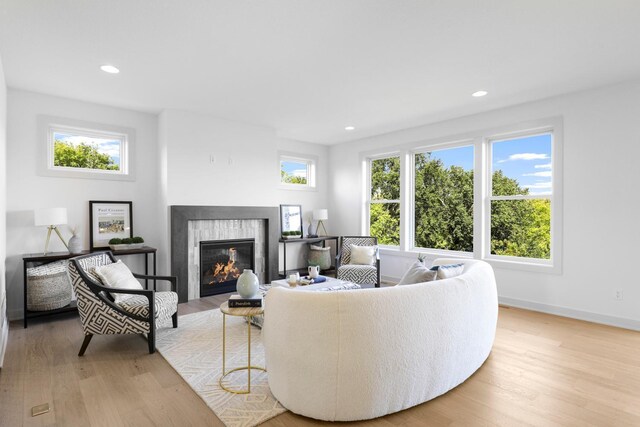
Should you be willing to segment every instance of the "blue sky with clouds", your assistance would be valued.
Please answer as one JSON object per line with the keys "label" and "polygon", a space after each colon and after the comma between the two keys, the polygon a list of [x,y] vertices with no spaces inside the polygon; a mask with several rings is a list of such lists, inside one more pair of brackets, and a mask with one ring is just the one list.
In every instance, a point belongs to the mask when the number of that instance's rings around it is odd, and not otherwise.
{"label": "blue sky with clouds", "polygon": [[[530,194],[551,194],[551,142],[552,138],[550,134],[532,136],[494,142],[492,147],[493,155],[492,167],[493,171],[502,170],[507,177],[517,180],[521,187],[529,188]],[[474,146],[465,146],[452,149],[432,151],[431,158],[441,160],[447,169],[453,165],[462,167],[466,170],[473,170],[474,154]]]}
{"label": "blue sky with clouds", "polygon": [[54,133],[54,139],[66,142],[76,146],[82,143],[93,144],[97,146],[100,153],[108,154],[116,165],[120,166],[120,156],[121,140],[115,140],[99,138],[95,138],[83,136],[69,135],[61,133]]}
{"label": "blue sky with clouds", "polygon": [[307,176],[307,164],[304,162],[287,161],[281,161],[281,169],[285,171],[285,172],[294,176],[305,177]]}

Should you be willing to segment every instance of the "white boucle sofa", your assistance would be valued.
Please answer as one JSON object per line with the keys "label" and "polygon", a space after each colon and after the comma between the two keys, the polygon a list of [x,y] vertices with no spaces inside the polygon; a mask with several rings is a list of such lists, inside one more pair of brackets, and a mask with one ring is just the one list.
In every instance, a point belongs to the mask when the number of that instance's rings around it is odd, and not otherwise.
{"label": "white boucle sofa", "polygon": [[283,406],[298,414],[327,421],[349,421],[373,418],[405,409],[435,398],[460,384],[472,375],[488,357],[494,341],[498,310],[496,286],[493,270],[489,264],[478,260],[437,259],[434,264],[465,263],[463,274],[453,278],[412,285],[333,292],[304,292],[283,288],[271,288],[266,295],[263,337],[269,386],[273,394]]}

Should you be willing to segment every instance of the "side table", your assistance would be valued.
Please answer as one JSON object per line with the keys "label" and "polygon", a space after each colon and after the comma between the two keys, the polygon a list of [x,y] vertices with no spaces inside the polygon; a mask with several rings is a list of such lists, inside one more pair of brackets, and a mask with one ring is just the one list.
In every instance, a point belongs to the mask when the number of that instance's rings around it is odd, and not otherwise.
{"label": "side table", "polygon": [[[221,304],[220,309],[223,314],[223,324],[222,375],[219,380],[219,385],[224,390],[236,394],[249,394],[251,391],[251,369],[259,370],[267,372],[265,368],[251,365],[251,321],[254,316],[262,315],[264,312],[264,307],[244,308],[228,308],[228,301]],[[226,371],[226,316],[235,316],[248,318],[247,325],[247,333],[248,341],[247,348],[248,353],[247,366],[239,367]],[[248,380],[248,385],[246,390],[233,390],[223,385],[223,381],[227,375],[240,370],[247,370]]]}
{"label": "side table", "polygon": [[[76,256],[90,253],[91,251],[85,250],[77,254],[72,254],[68,252],[57,252],[45,254],[35,253],[37,254],[25,254],[22,259],[23,263],[23,320],[24,328],[28,327],[28,319],[38,317],[44,317],[69,312],[77,312],[77,307],[75,299],[68,305],[58,309],[43,311],[31,311],[27,310],[27,289],[28,283],[27,270],[30,265],[39,265],[61,260],[69,259]],[[111,251],[116,257],[128,255],[144,255],[144,261],[145,275],[149,275],[149,262],[148,255],[152,256],[153,275],[156,276],[156,255],[157,249],[149,246],[145,246],[137,249]],[[148,289],[148,283],[149,279],[145,279],[145,289]],[[155,280],[154,282],[154,290],[155,288]]]}

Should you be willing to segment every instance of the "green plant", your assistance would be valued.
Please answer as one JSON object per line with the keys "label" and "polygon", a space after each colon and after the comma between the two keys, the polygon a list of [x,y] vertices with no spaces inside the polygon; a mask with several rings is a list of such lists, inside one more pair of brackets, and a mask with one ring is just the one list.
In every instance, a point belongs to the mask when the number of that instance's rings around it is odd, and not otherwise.
{"label": "green plant", "polygon": [[113,238],[109,240],[109,244],[117,245],[118,244],[123,244],[122,239],[118,238]]}
{"label": "green plant", "polygon": [[122,240],[122,244],[129,244],[133,243],[133,239],[131,238],[125,238],[123,239]]}
{"label": "green plant", "polygon": [[140,243],[144,243],[144,239],[142,237],[138,236],[134,237],[133,236],[132,243],[136,243],[136,244]]}

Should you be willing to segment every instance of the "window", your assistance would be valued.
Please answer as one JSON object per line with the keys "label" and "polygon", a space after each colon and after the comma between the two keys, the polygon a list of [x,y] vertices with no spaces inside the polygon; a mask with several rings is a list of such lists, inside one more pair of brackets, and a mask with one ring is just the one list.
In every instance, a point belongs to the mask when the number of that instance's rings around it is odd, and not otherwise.
{"label": "window", "polygon": [[453,148],[414,153],[414,178],[413,187],[414,209],[414,247],[469,252],[473,252],[474,196],[474,146],[466,146]]}
{"label": "window", "polygon": [[551,215],[553,186],[552,141],[552,133],[544,133],[499,140],[490,140],[491,166],[490,194],[489,198],[490,208],[490,240],[489,254],[494,255],[547,260],[551,259]]}
{"label": "window", "polygon": [[398,246],[400,242],[400,157],[396,156],[392,157],[375,159],[370,160],[370,188],[368,201],[369,205],[369,234],[378,238],[378,243],[382,245],[394,246]]}
{"label": "window", "polygon": [[121,173],[123,169],[122,161],[125,142],[125,137],[118,135],[109,136],[105,135],[97,136],[92,132],[74,131],[69,129],[59,130],[52,128],[53,152],[53,168],[68,168],[85,169]]}
{"label": "window", "polygon": [[41,117],[46,135],[46,156],[43,174],[47,175],[73,177],[113,179],[133,179],[130,166],[131,162],[131,147],[134,131],[129,129],[65,119]]}
{"label": "window", "polygon": [[425,252],[435,256],[450,255],[483,259],[503,267],[556,273],[561,271],[561,233],[556,232],[562,225],[562,171],[559,167],[562,163],[562,119],[553,118],[490,131],[481,131],[434,141],[414,143],[392,148],[393,154],[367,153],[362,156],[364,183],[368,185],[364,196],[362,232],[377,237],[381,245],[393,246],[384,250],[412,257]]}
{"label": "window", "polygon": [[280,183],[284,188],[299,189],[304,189],[315,188],[315,183],[316,163],[314,159],[284,155],[280,155]]}

